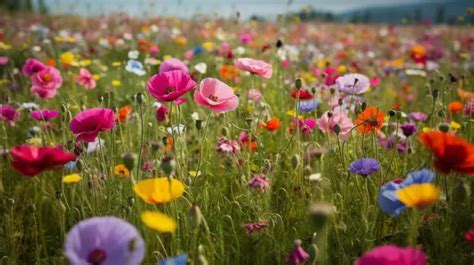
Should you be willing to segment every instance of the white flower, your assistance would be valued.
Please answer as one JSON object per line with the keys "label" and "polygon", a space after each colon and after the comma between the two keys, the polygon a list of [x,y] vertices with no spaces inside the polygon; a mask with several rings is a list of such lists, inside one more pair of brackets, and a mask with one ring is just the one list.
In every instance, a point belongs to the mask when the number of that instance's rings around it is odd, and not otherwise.
{"label": "white flower", "polygon": [[195,121],[200,120],[199,113],[195,112],[193,112],[191,116],[191,118]]}
{"label": "white flower", "polygon": [[175,134],[179,135],[185,132],[186,128],[186,126],[182,124],[178,124],[177,126],[169,127],[166,128],[167,132],[170,134]]}
{"label": "white flower", "polygon": [[321,173],[313,173],[315,174],[311,174],[309,177],[309,180],[312,181],[321,181]]}
{"label": "white flower", "polygon": [[20,109],[24,109],[31,110],[39,109],[39,105],[33,102],[25,102],[20,105]]}
{"label": "white flower", "polygon": [[88,143],[86,151],[86,153],[90,153],[98,151],[105,143],[105,140],[101,139],[98,137],[97,137],[94,142],[92,142]]}
{"label": "white flower", "polygon": [[197,64],[194,67],[194,69],[198,72],[202,74],[205,74],[207,71],[207,64],[203,62],[201,62]]}
{"label": "white flower", "polygon": [[129,59],[133,59],[136,60],[139,56],[139,51],[137,50],[132,50],[128,52],[128,57]]}

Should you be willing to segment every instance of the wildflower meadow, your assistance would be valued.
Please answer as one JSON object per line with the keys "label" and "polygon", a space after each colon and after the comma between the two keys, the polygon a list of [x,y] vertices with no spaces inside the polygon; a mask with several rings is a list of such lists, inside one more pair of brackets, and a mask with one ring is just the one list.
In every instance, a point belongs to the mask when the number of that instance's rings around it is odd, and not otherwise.
{"label": "wildflower meadow", "polygon": [[[474,27],[468,23],[455,25],[426,23],[386,24],[363,24],[303,21],[288,15],[271,20],[196,17],[187,19],[168,16],[145,18],[129,16],[123,13],[89,17],[30,13],[8,13],[1,11],[0,26],[0,264],[149,265],[219,264],[440,265],[474,265]],[[474,16],[472,9],[466,11],[466,21]]]}

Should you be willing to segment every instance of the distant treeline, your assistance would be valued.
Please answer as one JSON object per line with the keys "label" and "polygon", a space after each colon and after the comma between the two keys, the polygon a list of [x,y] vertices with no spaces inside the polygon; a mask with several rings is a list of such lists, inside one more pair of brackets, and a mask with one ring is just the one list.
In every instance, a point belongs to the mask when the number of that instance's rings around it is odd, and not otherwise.
{"label": "distant treeline", "polygon": [[47,13],[47,7],[43,0],[0,0],[0,9],[2,9],[13,12],[30,12],[34,11],[36,12]]}

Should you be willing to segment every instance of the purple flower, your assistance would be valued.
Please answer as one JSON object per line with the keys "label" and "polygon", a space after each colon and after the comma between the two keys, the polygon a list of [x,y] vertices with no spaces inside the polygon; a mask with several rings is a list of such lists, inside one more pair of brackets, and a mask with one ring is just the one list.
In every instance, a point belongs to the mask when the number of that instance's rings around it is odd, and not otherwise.
{"label": "purple flower", "polygon": [[295,247],[293,250],[287,258],[287,262],[288,262],[295,265],[302,264],[303,264],[309,259],[309,255],[301,246],[301,240],[296,240],[295,243]]}
{"label": "purple flower", "polygon": [[463,110],[464,115],[469,116],[473,116],[474,114],[474,99],[471,99],[471,101],[467,102],[464,107],[464,112]]}
{"label": "purple flower", "polygon": [[370,158],[364,158],[353,161],[350,165],[349,170],[351,173],[358,174],[365,177],[372,174],[376,172],[380,169],[380,164],[376,159]]}
{"label": "purple flower", "polygon": [[268,225],[268,223],[264,221],[259,221],[261,222],[245,224],[244,227],[246,231],[247,235],[250,235],[263,229],[267,227]]}
{"label": "purple flower", "polygon": [[401,125],[400,128],[405,136],[408,137],[416,133],[417,129],[416,125],[409,123],[405,123]]}
{"label": "purple flower", "polygon": [[81,221],[74,226],[68,233],[65,243],[65,254],[71,264],[76,265],[88,264],[97,265],[110,265],[125,264],[136,265],[141,264],[145,254],[144,241],[136,228],[127,222],[119,218],[111,216],[95,217]]}
{"label": "purple flower", "polygon": [[367,252],[355,262],[355,265],[377,265],[381,264],[386,265],[427,265],[427,256],[423,251],[413,247],[402,248],[394,245],[386,245],[377,247]]}
{"label": "purple flower", "polygon": [[349,74],[348,74],[338,77],[335,82],[338,89],[341,92],[352,95],[357,94],[361,94],[365,92],[369,89],[370,85],[370,80],[365,76],[361,74],[353,73]]}
{"label": "purple flower", "polygon": [[300,101],[298,105],[299,112],[311,112],[315,110],[320,104],[321,103],[319,100],[313,99],[312,100],[308,100]]}
{"label": "purple flower", "polygon": [[412,112],[408,114],[408,118],[409,120],[418,121],[425,121],[427,119],[427,115],[425,113],[421,112]]}
{"label": "purple flower", "polygon": [[58,111],[53,109],[54,110],[43,109],[45,110],[36,110],[31,112],[31,117],[36,120],[41,121],[46,120],[46,121],[54,118],[58,116],[59,114],[59,112]]}
{"label": "purple flower", "polygon": [[255,175],[249,182],[248,184],[250,188],[261,191],[264,191],[270,184],[270,182],[265,175]]}
{"label": "purple flower", "polygon": [[185,72],[186,73],[188,73],[188,69],[186,65],[180,60],[175,58],[171,58],[166,60],[160,65],[159,70],[160,73],[176,70],[181,70]]}
{"label": "purple flower", "polygon": [[20,114],[13,106],[6,104],[4,105],[0,105],[0,120],[2,120],[4,122],[8,123],[12,126],[14,126],[15,122],[15,121],[19,120],[20,116]]}

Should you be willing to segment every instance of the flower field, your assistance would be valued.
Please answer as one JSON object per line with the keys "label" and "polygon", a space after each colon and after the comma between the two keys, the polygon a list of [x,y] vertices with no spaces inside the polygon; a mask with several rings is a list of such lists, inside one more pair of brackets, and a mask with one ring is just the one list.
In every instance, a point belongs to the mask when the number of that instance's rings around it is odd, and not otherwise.
{"label": "flower field", "polygon": [[193,18],[188,20],[169,17],[140,19],[121,14],[91,18],[69,16],[1,14],[0,25],[0,264],[91,264],[95,265],[148,264],[296,264],[413,265],[474,264],[474,65],[474,27],[423,24],[391,25],[304,22],[287,17],[271,21]]}

